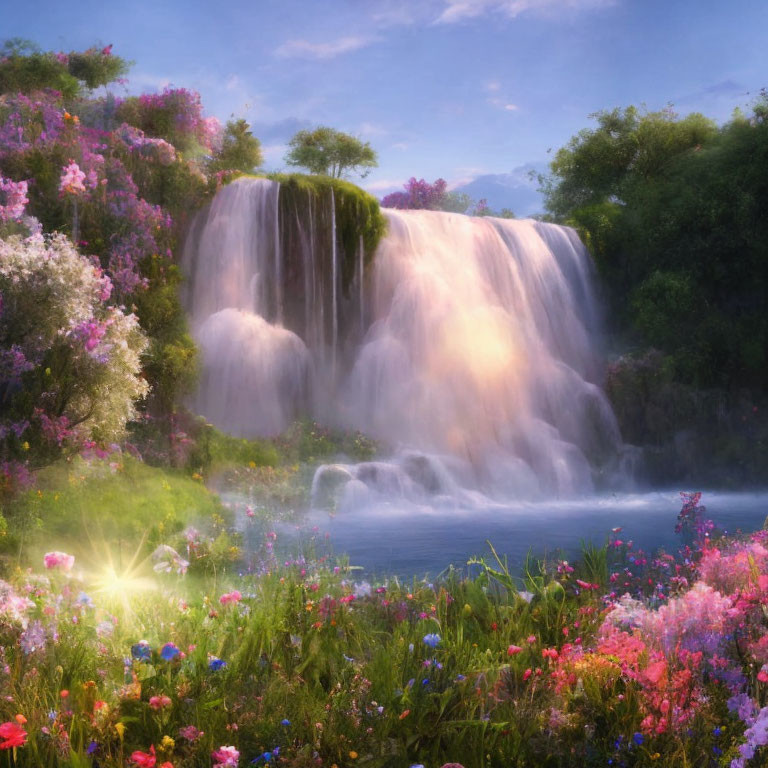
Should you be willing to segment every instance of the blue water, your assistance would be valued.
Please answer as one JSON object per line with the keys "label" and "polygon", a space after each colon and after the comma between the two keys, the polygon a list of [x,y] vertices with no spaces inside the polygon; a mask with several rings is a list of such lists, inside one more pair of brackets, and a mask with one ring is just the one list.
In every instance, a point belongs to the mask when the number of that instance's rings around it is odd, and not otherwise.
{"label": "blue water", "polygon": [[[653,493],[594,496],[576,500],[512,504],[471,510],[448,506],[421,506],[399,501],[386,501],[333,514],[315,511],[307,513],[298,524],[275,523],[281,551],[288,555],[300,554],[313,540],[323,548],[331,547],[334,553],[347,555],[351,564],[360,567],[366,577],[410,577],[435,576],[450,565],[464,567],[471,556],[491,554],[486,542],[491,542],[499,554],[507,557],[512,571],[519,570],[529,552],[535,555],[562,553],[567,558],[576,558],[583,541],[603,544],[614,527],[622,527],[619,537],[649,552],[663,547],[674,551],[682,542],[674,530],[681,504],[678,492]],[[704,492],[702,502],[719,528],[727,532],[752,531],[762,527],[768,512],[768,493],[740,493]]]}

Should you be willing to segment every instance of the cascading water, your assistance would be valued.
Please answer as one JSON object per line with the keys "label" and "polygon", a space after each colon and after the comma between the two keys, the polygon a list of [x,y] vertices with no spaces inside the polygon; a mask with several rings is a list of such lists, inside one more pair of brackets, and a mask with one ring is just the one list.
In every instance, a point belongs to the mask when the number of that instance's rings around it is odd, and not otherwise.
{"label": "cascading water", "polygon": [[223,430],[238,435],[276,434],[285,428],[300,407],[308,405],[311,361],[307,347],[299,336],[282,326],[283,304],[282,262],[278,222],[279,184],[264,180],[231,183],[217,194],[206,214],[195,222],[185,247],[183,262],[188,277],[186,303],[190,311],[192,330],[201,350],[201,378],[192,406]]}
{"label": "cascading water", "polygon": [[[448,496],[464,500],[577,494],[591,491],[596,468],[609,466],[621,451],[621,439],[610,407],[598,384],[601,369],[595,347],[598,323],[589,258],[573,230],[529,220],[502,220],[426,211],[385,211],[389,228],[366,275],[362,241],[350,255],[340,251],[334,196],[285,217],[277,182],[244,178],[225,187],[192,228],[184,255],[189,278],[187,299],[194,333],[202,348],[203,376],[194,407],[221,428],[241,435],[276,434],[298,415],[308,413],[324,423],[358,429],[392,446],[392,461],[321,467],[313,488],[317,497],[342,490],[347,501],[372,491],[418,498]],[[351,265],[354,273],[348,285],[342,283],[342,263]]]}

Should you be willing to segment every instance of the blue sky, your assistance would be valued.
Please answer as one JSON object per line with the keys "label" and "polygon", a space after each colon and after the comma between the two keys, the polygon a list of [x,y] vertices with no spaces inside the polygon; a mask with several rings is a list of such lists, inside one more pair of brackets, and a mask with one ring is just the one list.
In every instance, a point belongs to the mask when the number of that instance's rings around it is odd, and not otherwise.
{"label": "blue sky", "polygon": [[169,84],[198,89],[209,112],[225,120],[231,115],[247,118],[262,141],[269,167],[282,168],[286,142],[297,129],[325,123],[368,140],[379,153],[380,167],[362,183],[379,195],[398,187],[411,176],[448,179],[453,186],[487,173],[506,173],[530,164],[540,166],[576,132],[590,124],[588,114],[601,109],[639,103],[656,110],[671,102],[681,114],[698,110],[723,122],[736,106],[748,106],[761,87],[768,85],[767,0],[217,0],[30,0],[22,4],[2,0],[2,37],[26,36],[46,49],[82,49],[96,42],[114,45],[114,52],[135,62],[130,77],[132,91],[160,89]]}

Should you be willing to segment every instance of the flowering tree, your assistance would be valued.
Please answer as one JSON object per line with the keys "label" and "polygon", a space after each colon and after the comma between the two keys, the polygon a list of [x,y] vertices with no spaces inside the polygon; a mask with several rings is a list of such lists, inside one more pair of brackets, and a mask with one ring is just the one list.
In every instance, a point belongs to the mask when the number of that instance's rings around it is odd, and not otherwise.
{"label": "flowering tree", "polygon": [[440,177],[432,184],[423,179],[418,180],[412,176],[404,186],[405,191],[392,193],[384,197],[381,202],[382,207],[404,209],[422,209],[441,210],[447,193],[447,182]]}
{"label": "flowering tree", "polygon": [[109,442],[120,438],[127,421],[135,416],[135,401],[147,394],[147,384],[140,376],[140,357],[147,344],[136,317],[108,304],[113,285],[107,275],[77,251],[67,237],[59,234],[46,238],[39,234],[24,238],[16,234],[0,241],[0,404],[0,462],[20,462],[28,458],[33,467],[54,458],[69,448],[77,448],[89,441]]}
{"label": "flowering tree", "polygon": [[219,149],[221,129],[217,119],[204,116],[199,94],[183,89],[167,89],[161,93],[123,99],[106,96],[74,99],[62,90],[51,90],[52,80],[11,77],[8,72],[35,70],[40,62],[76,68],[89,88],[100,76],[95,70],[85,77],[87,66],[113,61],[111,50],[91,50],[81,54],[33,54],[19,45],[0,64],[0,87],[12,91],[0,94],[0,172],[6,180],[0,194],[3,216],[0,234],[27,230],[15,215],[23,199],[45,232],[66,231],[83,252],[94,255],[113,284],[111,303],[133,307],[151,342],[144,360],[152,395],[147,402],[154,414],[162,416],[172,411],[178,395],[191,386],[196,373],[196,356],[176,290],[181,277],[173,254],[185,219],[215,190],[218,177],[207,178],[206,165]]}

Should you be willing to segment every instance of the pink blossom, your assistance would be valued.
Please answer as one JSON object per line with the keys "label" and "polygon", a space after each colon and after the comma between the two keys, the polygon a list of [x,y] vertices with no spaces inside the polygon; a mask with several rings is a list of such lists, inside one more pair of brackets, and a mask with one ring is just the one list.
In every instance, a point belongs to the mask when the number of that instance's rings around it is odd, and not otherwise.
{"label": "pink blossom", "polygon": [[44,554],[44,564],[47,569],[59,569],[63,571],[70,571],[74,565],[75,557],[60,551],[55,551]]}
{"label": "pink blossom", "polygon": [[150,697],[149,702],[149,707],[157,711],[166,708],[172,704],[171,700],[168,696],[164,695],[154,696]]}
{"label": "pink blossom", "polygon": [[227,593],[222,594],[219,599],[219,602],[224,605],[231,603],[237,603],[241,601],[242,597],[241,593],[235,589],[234,591]]}
{"label": "pink blossom", "polygon": [[71,161],[69,165],[65,166],[62,171],[59,188],[60,193],[67,194],[77,195],[85,192],[86,190],[84,183],[86,176],[75,161]]}
{"label": "pink blossom", "polygon": [[238,765],[240,754],[238,750],[233,746],[221,746],[219,749],[214,751],[211,756],[216,766],[221,766],[225,768],[234,768]]}

